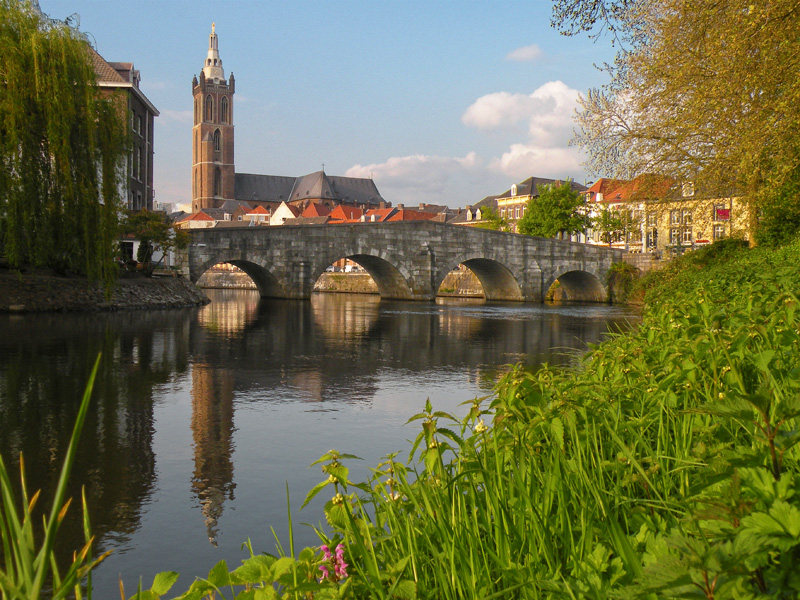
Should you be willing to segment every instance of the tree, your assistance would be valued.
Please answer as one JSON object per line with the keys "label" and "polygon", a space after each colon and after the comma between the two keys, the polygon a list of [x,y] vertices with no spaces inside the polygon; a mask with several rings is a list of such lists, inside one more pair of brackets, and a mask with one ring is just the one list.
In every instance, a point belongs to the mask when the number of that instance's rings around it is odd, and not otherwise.
{"label": "tree", "polygon": [[624,212],[616,210],[612,210],[607,207],[604,207],[592,221],[592,227],[601,233],[601,241],[611,246],[613,242],[620,241],[625,238],[628,223]]}
{"label": "tree", "polygon": [[12,267],[42,266],[103,280],[110,285],[116,274],[114,258],[118,234],[119,191],[126,148],[126,104],[101,96],[90,59],[88,42],[66,23],[50,20],[28,1],[0,0],[0,145],[0,249]]}
{"label": "tree", "polygon": [[593,173],[628,178],[643,173],[657,173],[682,181],[692,180],[702,184],[712,183],[723,192],[735,190],[762,204],[769,201],[800,166],[800,77],[800,54],[797,42],[800,37],[800,4],[795,0],[762,0],[746,3],[699,0],[619,0],[606,2],[587,0],[556,0],[554,19],[567,34],[608,26],[622,43],[614,64],[608,67],[612,81],[604,88],[591,90],[581,101],[575,141],[590,152],[589,166]]}
{"label": "tree", "polygon": [[478,228],[502,231],[509,231],[510,227],[507,220],[502,218],[496,213],[492,207],[488,206],[480,207],[481,215],[481,220],[474,226]]}
{"label": "tree", "polygon": [[[128,213],[127,217],[122,226],[123,232],[134,237],[140,241],[137,253],[137,261],[143,265],[145,275],[150,276],[163,260],[165,255],[172,250],[186,248],[190,239],[187,231],[177,228],[173,224],[169,223],[166,215],[156,212],[141,211]],[[152,257],[156,251],[161,251],[161,258],[153,264]]]}
{"label": "tree", "polygon": [[569,181],[559,186],[552,184],[538,187],[539,196],[532,196],[527,205],[523,216],[518,223],[518,231],[522,234],[545,237],[553,237],[561,233],[570,234],[585,231],[588,221],[584,213],[583,199],[579,193],[572,190]]}

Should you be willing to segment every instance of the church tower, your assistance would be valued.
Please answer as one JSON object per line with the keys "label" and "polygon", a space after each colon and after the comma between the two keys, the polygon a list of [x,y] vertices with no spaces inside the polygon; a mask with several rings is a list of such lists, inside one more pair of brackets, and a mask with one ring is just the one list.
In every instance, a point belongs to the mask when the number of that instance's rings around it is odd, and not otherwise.
{"label": "church tower", "polygon": [[213,23],[207,57],[199,77],[193,77],[192,86],[194,102],[194,124],[192,132],[192,212],[196,213],[202,209],[220,207],[225,200],[234,200],[234,183],[235,177],[234,154],[233,99],[235,84],[233,72],[226,81],[218,49],[218,40]]}

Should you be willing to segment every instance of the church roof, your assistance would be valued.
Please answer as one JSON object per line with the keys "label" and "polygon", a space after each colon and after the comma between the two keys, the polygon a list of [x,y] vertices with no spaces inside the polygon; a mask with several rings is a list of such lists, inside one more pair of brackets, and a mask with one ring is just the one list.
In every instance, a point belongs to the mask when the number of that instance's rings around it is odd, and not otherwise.
{"label": "church roof", "polygon": [[378,204],[383,200],[373,180],[361,178],[330,176],[321,171],[298,177],[299,178],[281,176],[235,173],[235,199],[245,201],[284,201],[291,202],[309,199],[329,199],[348,204]]}
{"label": "church roof", "polygon": [[235,173],[234,187],[236,200],[247,201],[270,201],[275,202],[288,201],[296,179],[292,177],[241,173]]}

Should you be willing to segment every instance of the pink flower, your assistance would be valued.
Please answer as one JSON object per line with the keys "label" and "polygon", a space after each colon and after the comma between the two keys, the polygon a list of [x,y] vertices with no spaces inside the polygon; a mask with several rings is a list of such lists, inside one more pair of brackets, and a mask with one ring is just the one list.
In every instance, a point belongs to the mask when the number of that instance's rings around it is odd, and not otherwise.
{"label": "pink flower", "polygon": [[[336,582],[348,576],[346,569],[349,565],[344,560],[344,546],[340,543],[336,548],[334,556],[333,557],[328,546],[323,544],[320,548],[323,553],[323,563],[319,568],[322,572],[321,580],[330,579]],[[330,573],[330,568],[333,568],[333,577]]]}

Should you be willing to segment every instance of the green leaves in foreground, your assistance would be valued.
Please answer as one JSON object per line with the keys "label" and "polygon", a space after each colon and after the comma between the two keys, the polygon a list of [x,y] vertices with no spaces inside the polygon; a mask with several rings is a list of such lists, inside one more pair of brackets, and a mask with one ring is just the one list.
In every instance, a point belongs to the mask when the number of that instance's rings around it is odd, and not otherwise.
{"label": "green leaves in foreground", "polygon": [[89,378],[80,406],[49,512],[43,519],[43,533],[37,533],[34,526],[35,510],[40,497],[39,491],[30,497],[27,490],[23,456],[20,457],[20,501],[14,497],[14,487],[3,459],[0,455],[0,493],[2,500],[0,507],[0,533],[4,562],[0,570],[0,588],[3,600],[38,600],[46,587],[52,587],[52,596],[54,600],[65,598],[73,592],[76,597],[81,598],[80,587],[91,570],[105,558],[109,552],[93,560],[91,552],[94,539],[91,535],[85,495],[82,499],[84,519],[85,545],[74,553],[72,564],[64,571],[59,569],[53,549],[60,525],[68,511],[72,500],[65,500],[67,483],[75,457],[78,442],[89,406],[92,391],[100,359],[99,355]]}

